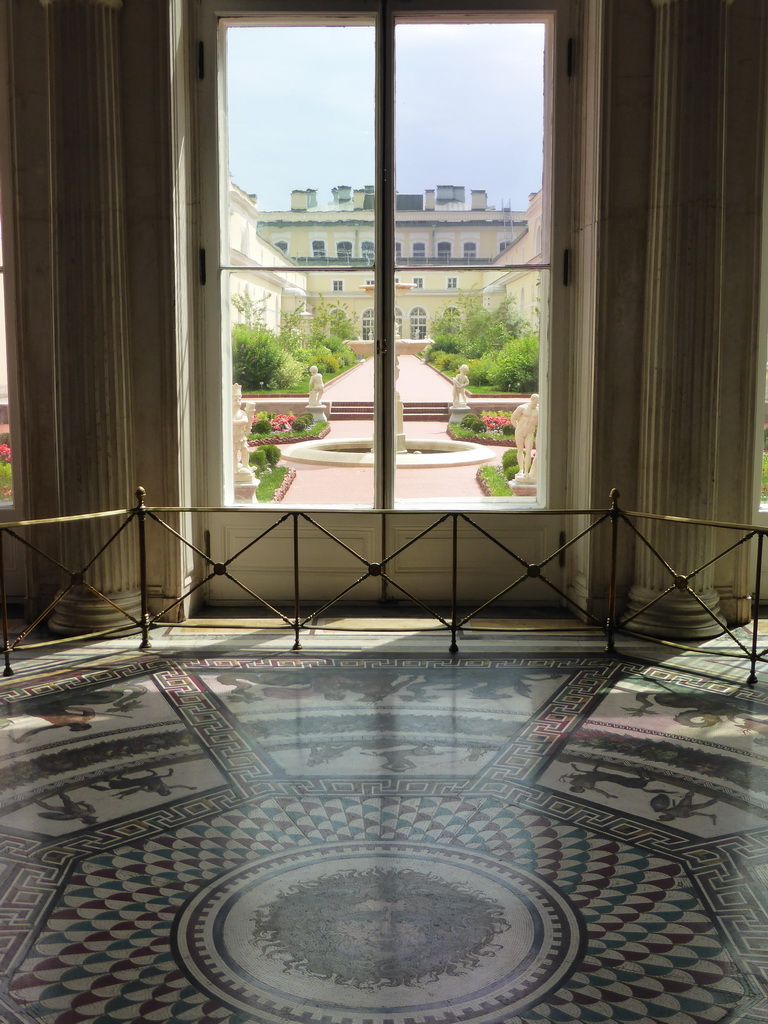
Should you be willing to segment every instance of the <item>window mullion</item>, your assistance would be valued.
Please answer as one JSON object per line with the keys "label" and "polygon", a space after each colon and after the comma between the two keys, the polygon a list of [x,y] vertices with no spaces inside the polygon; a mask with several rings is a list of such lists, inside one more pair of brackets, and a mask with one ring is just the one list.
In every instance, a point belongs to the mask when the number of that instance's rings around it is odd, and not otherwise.
{"label": "window mullion", "polygon": [[375,323],[376,351],[374,441],[376,476],[373,501],[377,508],[391,508],[394,504],[395,480],[395,435],[397,430],[395,405],[396,361],[394,318],[394,271],[395,206],[394,189],[395,140],[394,19],[389,1],[381,0],[377,20],[376,53],[376,163],[375,186],[375,250],[376,254]]}

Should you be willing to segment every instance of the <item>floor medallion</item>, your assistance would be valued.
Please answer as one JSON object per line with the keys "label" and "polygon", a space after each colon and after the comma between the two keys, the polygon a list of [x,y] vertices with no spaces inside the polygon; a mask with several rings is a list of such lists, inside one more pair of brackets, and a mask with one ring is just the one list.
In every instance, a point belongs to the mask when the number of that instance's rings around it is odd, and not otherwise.
{"label": "floor medallion", "polygon": [[538,1002],[559,986],[575,967],[583,948],[584,928],[580,915],[562,893],[538,875],[462,848],[386,842],[339,842],[264,858],[221,875],[194,896],[176,922],[177,958],[194,983],[220,1002],[266,1022],[353,1021],[358,1018],[378,1024],[461,1022],[494,1024]]}

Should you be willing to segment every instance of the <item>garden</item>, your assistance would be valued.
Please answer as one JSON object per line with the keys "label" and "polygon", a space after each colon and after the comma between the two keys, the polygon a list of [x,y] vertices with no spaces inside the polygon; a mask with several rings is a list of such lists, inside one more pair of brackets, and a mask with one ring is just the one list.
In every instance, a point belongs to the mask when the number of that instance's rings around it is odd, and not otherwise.
{"label": "garden", "polygon": [[[296,393],[297,397],[306,395],[311,366],[317,366],[326,384],[336,376],[352,368],[358,359],[345,342],[359,337],[356,319],[346,308],[321,302],[309,318],[302,307],[283,316],[278,330],[267,326],[263,304],[240,292],[232,300],[242,319],[232,330],[233,377],[247,394]],[[530,322],[517,310],[513,297],[506,297],[493,309],[485,308],[481,295],[461,292],[451,298],[452,303],[430,320],[431,344],[420,357],[449,380],[467,363],[471,396],[486,393],[529,394],[538,389],[539,339]],[[311,413],[271,413],[262,410],[255,415],[249,439],[251,463],[260,481],[257,500],[268,501],[285,492],[294,471],[278,466],[280,446],[291,442],[323,438],[331,429],[327,422],[316,422]],[[512,478],[519,472],[511,413],[490,410],[466,416],[460,423],[445,426],[450,438],[507,447],[500,465],[482,467],[477,476],[482,493],[508,497]],[[278,450],[278,460],[265,463],[261,451]]]}

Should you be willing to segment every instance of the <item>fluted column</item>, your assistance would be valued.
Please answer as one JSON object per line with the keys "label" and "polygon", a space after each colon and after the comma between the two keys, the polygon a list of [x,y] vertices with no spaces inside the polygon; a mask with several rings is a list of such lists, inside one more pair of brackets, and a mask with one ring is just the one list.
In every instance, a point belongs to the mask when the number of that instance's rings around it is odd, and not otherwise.
{"label": "fluted column", "polygon": [[[654,81],[654,138],[645,311],[643,397],[639,502],[640,510],[705,519],[715,519],[715,486],[720,466],[717,445],[721,313],[727,21],[730,0],[653,0],[657,18]],[[632,626],[658,636],[705,636],[719,630],[698,602],[680,588],[634,619]],[[678,574],[686,575],[714,554],[716,541],[712,531],[641,522],[640,528]],[[629,613],[635,612],[672,584],[670,575],[642,543],[638,548],[634,586],[630,593]],[[711,570],[704,570],[690,582],[702,602],[715,611],[719,608]]]}
{"label": "fluted column", "polygon": [[[48,59],[50,72],[50,112],[56,374],[57,386],[55,420],[59,473],[58,487],[61,513],[67,515],[124,507],[129,503],[136,481],[130,435],[130,394],[125,270],[124,195],[122,172],[118,29],[122,0],[41,0],[46,9]],[[131,533],[126,532],[106,550],[87,574],[87,581],[122,607],[138,612],[138,577]],[[79,585],[58,606],[49,624],[54,631],[68,635],[127,621]],[[107,540],[117,523],[95,520],[82,527],[62,529],[63,560],[71,570],[80,570]]]}

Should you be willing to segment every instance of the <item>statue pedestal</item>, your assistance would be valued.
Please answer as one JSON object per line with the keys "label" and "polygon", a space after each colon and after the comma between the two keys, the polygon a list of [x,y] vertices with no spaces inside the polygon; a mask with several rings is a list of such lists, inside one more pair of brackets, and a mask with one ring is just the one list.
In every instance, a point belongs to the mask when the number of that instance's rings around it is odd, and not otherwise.
{"label": "statue pedestal", "polygon": [[450,415],[449,420],[449,424],[459,424],[464,417],[472,411],[467,403],[462,405],[452,405],[449,410]]}
{"label": "statue pedestal", "polygon": [[327,422],[326,407],[324,404],[314,405],[308,405],[305,407],[305,411],[311,413],[315,422]]}
{"label": "statue pedestal", "polygon": [[535,496],[537,493],[537,481],[535,477],[522,473],[518,473],[513,479],[511,486],[513,493],[517,496]]}
{"label": "statue pedestal", "polygon": [[256,483],[244,484],[235,483],[234,490],[235,504],[252,504],[256,503]]}
{"label": "statue pedestal", "polygon": [[234,487],[234,496],[236,504],[251,504],[256,503],[256,489],[259,482],[252,469],[240,466],[235,472]]}

